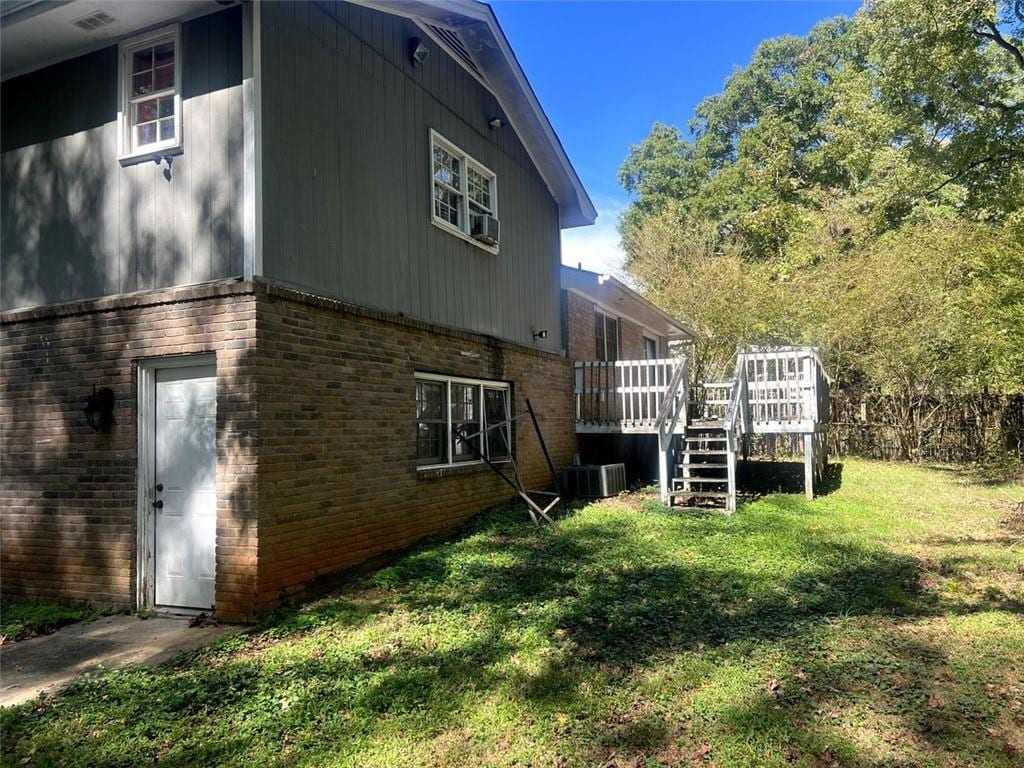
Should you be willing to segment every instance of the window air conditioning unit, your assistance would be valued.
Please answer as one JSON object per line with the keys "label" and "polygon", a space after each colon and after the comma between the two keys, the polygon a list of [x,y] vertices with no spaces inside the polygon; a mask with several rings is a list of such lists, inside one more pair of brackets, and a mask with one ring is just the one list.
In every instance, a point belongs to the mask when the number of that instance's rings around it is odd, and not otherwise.
{"label": "window air conditioning unit", "polygon": [[499,236],[499,222],[495,217],[485,214],[472,214],[470,218],[471,230],[470,234],[475,239],[493,246],[498,244]]}
{"label": "window air conditioning unit", "polygon": [[626,490],[626,476],[624,463],[603,465],[575,466],[565,468],[562,473],[562,493],[569,498],[604,498],[616,495]]}

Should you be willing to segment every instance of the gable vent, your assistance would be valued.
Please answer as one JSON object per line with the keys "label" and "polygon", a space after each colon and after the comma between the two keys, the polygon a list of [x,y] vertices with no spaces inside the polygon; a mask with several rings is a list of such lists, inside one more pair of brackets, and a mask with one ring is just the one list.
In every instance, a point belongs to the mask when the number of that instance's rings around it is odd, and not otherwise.
{"label": "gable vent", "polygon": [[432,24],[424,24],[433,34],[448,50],[453,55],[463,62],[472,72],[481,77],[483,76],[473,61],[468,52],[456,34],[450,29]]}
{"label": "gable vent", "polygon": [[74,25],[86,31],[92,31],[99,28],[113,23],[116,19],[105,11],[97,10],[92,13],[73,22]]}

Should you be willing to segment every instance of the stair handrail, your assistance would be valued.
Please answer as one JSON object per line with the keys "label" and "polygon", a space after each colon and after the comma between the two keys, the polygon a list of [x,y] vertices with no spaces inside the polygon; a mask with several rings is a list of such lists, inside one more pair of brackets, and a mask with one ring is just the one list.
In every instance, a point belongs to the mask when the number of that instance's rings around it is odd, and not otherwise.
{"label": "stair handrail", "polygon": [[[683,355],[673,372],[664,396],[659,406],[655,426],[658,436],[659,462],[659,477],[660,497],[663,503],[668,503],[670,499],[669,492],[670,483],[667,464],[671,454],[671,445],[680,413],[682,412],[685,426],[688,392],[688,359]],[[681,401],[674,402],[680,388],[683,388]],[[671,414],[671,422],[668,421]]]}
{"label": "stair handrail", "polygon": [[727,406],[724,420],[727,431],[733,431],[735,424],[737,411],[742,415],[741,431],[747,431],[749,418],[749,410],[747,402],[747,383],[745,359],[743,353],[738,351],[736,360],[729,404]]}
{"label": "stair handrail", "polygon": [[742,353],[738,350],[730,400],[725,413],[724,426],[726,446],[728,493],[726,505],[727,512],[734,512],[736,508],[737,485],[736,468],[736,422],[737,412],[742,413],[741,432],[746,430],[746,422],[749,417],[745,403],[747,394],[746,389],[746,364]]}
{"label": "stair handrail", "polygon": [[[674,370],[658,409],[654,427],[660,434],[669,416],[673,415],[673,419],[671,429],[674,430],[681,410],[685,415],[687,397],[688,381],[688,359],[683,355]],[[682,396],[682,408],[675,408],[675,414],[670,414],[676,394],[682,384],[683,389]]]}

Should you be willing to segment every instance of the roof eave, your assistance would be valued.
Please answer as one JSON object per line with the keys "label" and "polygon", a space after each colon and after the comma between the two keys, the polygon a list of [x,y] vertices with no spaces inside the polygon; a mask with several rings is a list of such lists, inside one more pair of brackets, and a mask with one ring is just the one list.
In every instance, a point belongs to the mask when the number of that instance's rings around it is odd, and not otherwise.
{"label": "roof eave", "polygon": [[403,16],[415,20],[426,20],[451,28],[472,56],[474,64],[479,68],[512,127],[529,154],[559,207],[559,222],[563,229],[593,224],[597,218],[597,212],[518,61],[491,7],[475,0],[354,0],[363,5],[384,12]]}
{"label": "roof eave", "polygon": [[600,289],[606,284],[610,284],[618,291],[632,301],[640,305],[664,322],[669,331],[666,336],[672,340],[696,341],[696,335],[693,329],[647,299],[625,283],[614,276],[562,265],[561,270],[562,287],[577,291],[598,302],[601,302]]}

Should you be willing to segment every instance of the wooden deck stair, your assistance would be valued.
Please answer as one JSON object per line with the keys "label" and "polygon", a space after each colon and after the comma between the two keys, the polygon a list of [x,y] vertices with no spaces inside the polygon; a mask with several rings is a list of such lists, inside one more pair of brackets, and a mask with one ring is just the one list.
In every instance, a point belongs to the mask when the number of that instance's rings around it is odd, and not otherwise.
{"label": "wooden deck stair", "polygon": [[700,420],[689,423],[680,439],[681,447],[675,454],[672,487],[669,493],[670,503],[730,508],[729,466],[736,458],[730,456],[724,422],[720,420]]}

